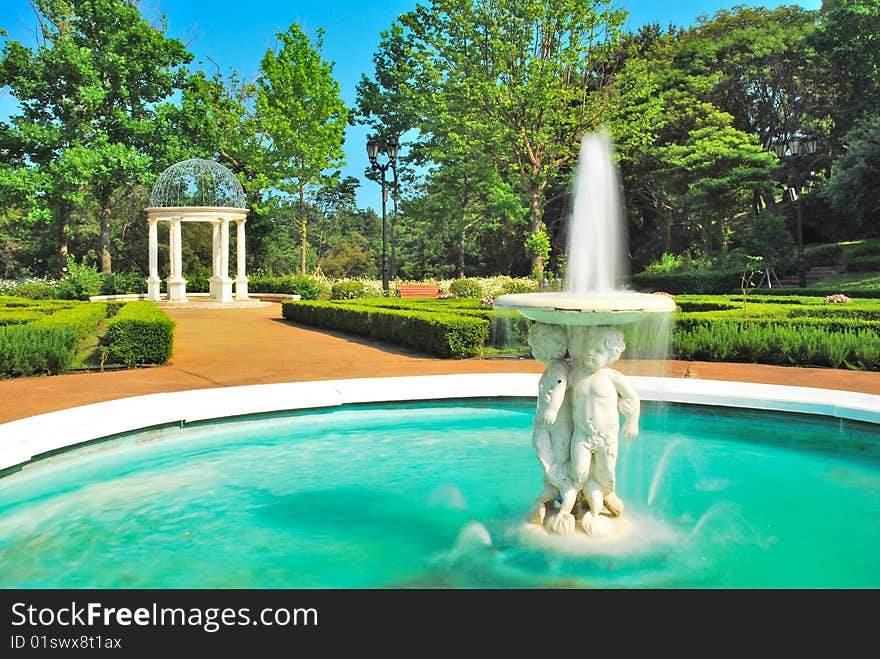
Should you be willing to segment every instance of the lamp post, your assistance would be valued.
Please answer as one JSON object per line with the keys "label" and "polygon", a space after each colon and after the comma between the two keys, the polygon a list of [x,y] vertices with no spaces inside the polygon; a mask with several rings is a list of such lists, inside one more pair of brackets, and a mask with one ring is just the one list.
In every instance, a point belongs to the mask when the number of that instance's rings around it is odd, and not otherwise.
{"label": "lamp post", "polygon": [[[386,179],[385,175],[388,168],[392,168],[396,180],[396,162],[399,144],[396,138],[391,136],[383,145],[376,139],[371,137],[367,142],[367,152],[372,168],[379,172],[382,192],[382,279],[383,291],[387,296],[389,289],[389,273],[387,249],[387,218],[386,207],[388,196]],[[384,164],[378,162],[378,156],[382,145],[387,156],[387,160]]]}
{"label": "lamp post", "polygon": [[801,176],[803,170],[800,162],[801,156],[814,154],[817,149],[817,140],[809,136],[792,136],[785,140],[778,140],[775,144],[776,153],[780,159],[788,155],[794,159],[794,177],[795,187],[789,187],[788,192],[791,199],[796,205],[796,223],[798,255],[798,286],[803,289],[806,285],[806,274],[804,264],[804,255],[801,198],[800,192],[805,182]]}

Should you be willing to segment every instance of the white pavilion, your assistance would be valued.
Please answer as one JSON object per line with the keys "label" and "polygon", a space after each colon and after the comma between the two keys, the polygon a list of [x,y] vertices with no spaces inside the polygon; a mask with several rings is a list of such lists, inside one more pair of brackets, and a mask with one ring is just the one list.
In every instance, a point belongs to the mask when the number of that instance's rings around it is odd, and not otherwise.
{"label": "white pavilion", "polygon": [[[248,301],[248,281],[245,263],[245,224],[248,211],[244,191],[236,175],[227,168],[213,161],[197,158],[179,162],[167,168],[158,178],[151,192],[150,205],[146,209],[149,233],[149,257],[148,300],[160,301],[160,279],[158,273],[158,222],[169,222],[169,276],[167,280],[168,301],[174,303],[187,303],[186,281],[183,277],[183,268],[181,246],[181,227],[183,222],[210,222],[213,230],[213,271],[210,280],[210,299],[217,302]],[[236,224],[236,276],[234,280],[229,277],[229,232],[232,221]]]}

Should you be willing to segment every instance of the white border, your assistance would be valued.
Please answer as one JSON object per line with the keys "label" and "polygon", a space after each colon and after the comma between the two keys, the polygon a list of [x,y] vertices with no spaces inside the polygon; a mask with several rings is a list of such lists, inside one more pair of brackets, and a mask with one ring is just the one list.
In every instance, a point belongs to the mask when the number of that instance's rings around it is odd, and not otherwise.
{"label": "white border", "polygon": [[[331,380],[213,388],[143,395],[66,409],[0,424],[0,470],[22,465],[43,454],[114,435],[169,425],[180,425],[245,415],[268,414],[306,409],[335,407],[348,404],[479,398],[535,398],[540,374],[465,374]],[[880,424],[880,396],[836,390],[710,380],[630,376],[631,380],[643,400],[804,413]]]}

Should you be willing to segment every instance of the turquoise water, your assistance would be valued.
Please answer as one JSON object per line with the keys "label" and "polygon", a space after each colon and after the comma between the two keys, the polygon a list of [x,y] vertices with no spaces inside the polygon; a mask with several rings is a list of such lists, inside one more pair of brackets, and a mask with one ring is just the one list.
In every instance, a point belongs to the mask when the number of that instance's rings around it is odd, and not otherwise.
{"label": "turquoise water", "polygon": [[880,434],[874,426],[796,416],[684,406],[645,406],[639,438],[621,446],[617,477],[630,531],[612,540],[555,538],[532,532],[522,521],[542,483],[531,443],[532,401],[458,403],[357,407],[135,435],[39,463],[0,480],[0,588],[373,588],[877,588],[880,584]]}

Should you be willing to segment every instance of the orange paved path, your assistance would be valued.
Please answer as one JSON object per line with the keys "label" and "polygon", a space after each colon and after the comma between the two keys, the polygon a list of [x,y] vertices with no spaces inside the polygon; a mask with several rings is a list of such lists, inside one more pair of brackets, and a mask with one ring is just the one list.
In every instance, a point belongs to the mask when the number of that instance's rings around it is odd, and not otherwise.
{"label": "orange paved path", "polygon": [[[0,423],[28,416],[86,404],[144,394],[215,387],[296,381],[439,374],[541,372],[541,365],[533,360],[446,360],[348,335],[315,330],[283,321],[278,303],[268,307],[244,309],[167,309],[167,313],[176,321],[174,356],[168,366],[133,370],[0,380]],[[665,375],[816,387],[880,394],[880,373],[810,368],[791,368],[761,365],[671,361]],[[622,370],[638,373],[637,369],[623,365]]]}

